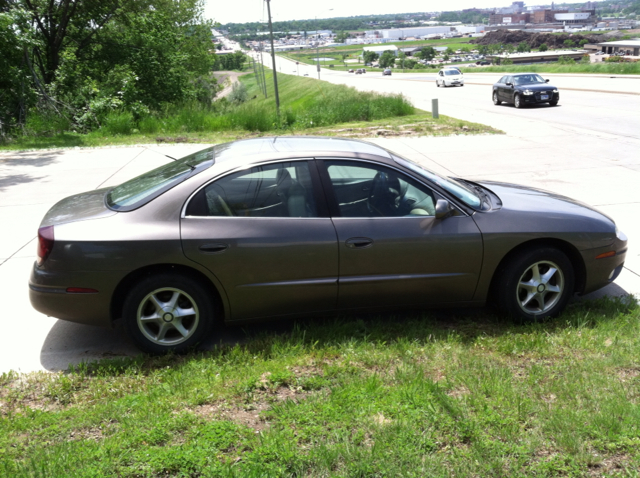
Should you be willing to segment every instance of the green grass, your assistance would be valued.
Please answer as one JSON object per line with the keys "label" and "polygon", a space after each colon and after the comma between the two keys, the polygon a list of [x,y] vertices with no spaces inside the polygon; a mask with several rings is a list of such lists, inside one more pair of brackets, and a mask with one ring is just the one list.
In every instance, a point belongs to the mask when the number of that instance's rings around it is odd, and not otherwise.
{"label": "green grass", "polygon": [[178,357],[117,359],[77,367],[67,373],[5,374],[0,377],[0,475],[15,477],[210,477],[441,476],[524,477],[638,476],[640,465],[640,309],[632,300],[603,299],[572,304],[562,317],[546,323],[518,327],[484,312],[460,310],[446,313],[315,320],[249,328],[241,344],[218,346],[214,351]]}
{"label": "green grass", "polygon": [[396,130],[393,134],[400,134],[400,126],[420,123],[420,127],[412,129],[410,134],[437,135],[454,134],[497,133],[501,132],[486,126],[443,117],[432,121],[431,115],[416,109],[402,95],[385,95],[369,92],[361,92],[349,87],[322,82],[313,79],[284,74],[278,74],[280,98],[280,118],[276,113],[273,79],[270,70],[266,70],[267,98],[264,97],[253,74],[241,77],[241,81],[246,85],[249,99],[246,103],[236,106],[224,101],[212,108],[190,105],[168,107],[162,112],[136,120],[130,113],[115,111],[104,119],[101,129],[85,134],[65,132],[61,134],[16,136],[10,141],[0,145],[0,149],[34,149],[38,148],[140,144],[159,142],[186,142],[217,143],[250,137],[272,134],[309,134],[332,135],[340,134],[340,129],[353,128],[368,132],[368,137],[375,136],[372,130],[386,129],[390,123]]}
{"label": "green grass", "polygon": [[556,63],[525,65],[507,65],[485,66],[481,68],[462,68],[462,72],[475,73],[484,73],[482,72],[500,73],[535,72],[540,73],[563,73],[586,74],[631,74],[640,75],[640,62],[632,63],[616,63],[598,62],[600,63],[583,64],[577,63],[573,64],[562,64]]}

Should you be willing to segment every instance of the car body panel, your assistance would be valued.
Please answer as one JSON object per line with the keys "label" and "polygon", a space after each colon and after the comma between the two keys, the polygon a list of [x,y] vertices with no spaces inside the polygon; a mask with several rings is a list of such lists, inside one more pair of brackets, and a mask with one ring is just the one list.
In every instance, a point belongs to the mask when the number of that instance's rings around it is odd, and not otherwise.
{"label": "car body panel", "polygon": [[[246,140],[215,146],[215,163],[134,210],[115,213],[104,205],[105,189],[73,196],[55,204],[43,219],[42,226],[54,226],[55,243],[49,256],[42,265],[34,264],[29,282],[32,306],[47,315],[81,323],[106,326],[122,313],[118,305],[138,273],[165,270],[193,271],[220,300],[221,311],[225,321],[247,321],[266,317],[309,314],[357,308],[431,306],[450,304],[480,304],[486,301],[497,270],[510,252],[535,241],[564,245],[576,267],[583,293],[597,289],[615,279],[625,259],[626,239],[617,234],[613,220],[585,204],[549,192],[504,183],[483,181],[479,184],[494,198],[490,210],[475,210],[395,160],[391,152],[370,143],[336,138],[283,137]],[[313,186],[319,217],[298,218],[189,217],[184,214],[188,204],[200,188],[232,172],[248,167],[303,158],[320,174]],[[456,214],[436,220],[434,216],[414,217],[345,218],[331,213],[336,205],[327,191],[322,174],[324,160],[371,162],[395,169],[425,185],[453,205]],[[370,248],[349,248],[347,241],[360,238],[371,240]],[[82,294],[66,292],[69,287],[94,289],[99,292]],[[225,245],[224,249],[200,251],[201,246]],[[595,259],[605,252],[608,257]]]}
{"label": "car body panel", "polygon": [[[492,93],[497,91],[499,100],[503,102],[514,104],[516,95],[519,95],[524,105],[528,104],[547,103],[557,103],[559,100],[559,93],[557,88],[547,83],[542,83],[538,82],[534,83],[515,84],[518,78],[532,78],[540,76],[534,73],[521,73],[519,74],[505,75],[496,82],[493,86]],[[525,92],[531,92],[531,94],[525,94]]]}

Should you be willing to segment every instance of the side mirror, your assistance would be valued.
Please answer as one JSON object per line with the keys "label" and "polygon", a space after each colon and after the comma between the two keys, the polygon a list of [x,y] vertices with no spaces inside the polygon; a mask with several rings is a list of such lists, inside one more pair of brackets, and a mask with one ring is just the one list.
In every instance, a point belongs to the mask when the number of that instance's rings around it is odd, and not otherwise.
{"label": "side mirror", "polygon": [[448,201],[444,199],[438,199],[435,206],[435,219],[442,219],[446,217],[451,213],[452,209]]}
{"label": "side mirror", "polygon": [[512,87],[513,87],[513,83],[509,82],[507,82],[506,85]]}
{"label": "side mirror", "polygon": [[547,79],[546,78],[545,83],[548,83],[549,81],[549,79]]}

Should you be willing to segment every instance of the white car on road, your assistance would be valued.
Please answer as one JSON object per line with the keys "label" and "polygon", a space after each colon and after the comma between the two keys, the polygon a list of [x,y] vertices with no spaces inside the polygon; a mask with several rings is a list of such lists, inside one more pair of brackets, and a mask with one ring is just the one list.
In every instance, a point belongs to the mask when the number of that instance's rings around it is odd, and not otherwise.
{"label": "white car on road", "polygon": [[436,80],[436,84],[438,87],[443,86],[464,86],[464,80],[462,72],[456,68],[445,68],[438,71],[438,76]]}

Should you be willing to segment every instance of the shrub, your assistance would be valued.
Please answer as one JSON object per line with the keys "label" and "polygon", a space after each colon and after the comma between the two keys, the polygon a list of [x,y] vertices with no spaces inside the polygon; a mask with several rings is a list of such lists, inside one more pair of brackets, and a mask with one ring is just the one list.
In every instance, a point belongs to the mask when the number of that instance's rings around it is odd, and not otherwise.
{"label": "shrub", "polygon": [[35,136],[49,136],[61,133],[70,129],[71,125],[70,120],[58,112],[45,108],[38,109],[34,107],[27,116],[24,128],[25,134]]}
{"label": "shrub", "polygon": [[110,112],[105,118],[101,129],[110,134],[115,135],[128,135],[132,133],[136,126],[132,112],[126,111]]}
{"label": "shrub", "polygon": [[233,103],[239,104],[243,103],[248,100],[248,95],[246,87],[243,82],[237,82],[233,84],[232,90],[228,97],[228,100]]}

